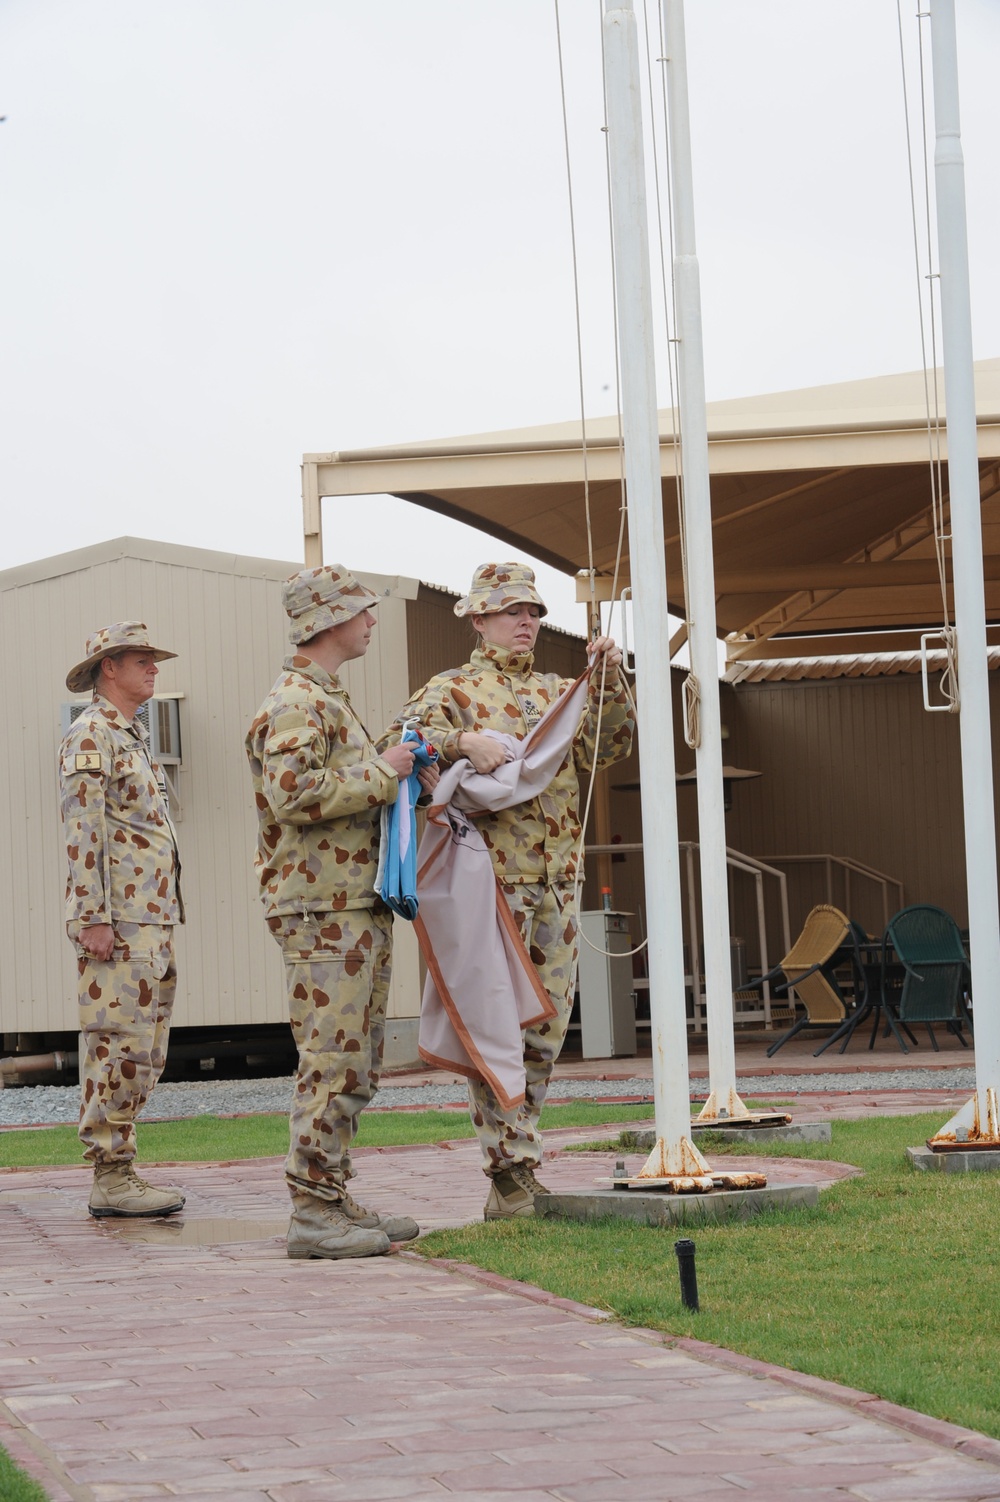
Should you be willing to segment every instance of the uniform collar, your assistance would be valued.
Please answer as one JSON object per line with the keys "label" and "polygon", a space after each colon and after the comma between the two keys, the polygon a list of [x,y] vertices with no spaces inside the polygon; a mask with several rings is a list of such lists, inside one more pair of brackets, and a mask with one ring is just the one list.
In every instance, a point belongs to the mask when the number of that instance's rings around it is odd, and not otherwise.
{"label": "uniform collar", "polygon": [[481,666],[486,665],[507,676],[521,675],[526,676],[530,674],[533,666],[534,658],[533,652],[515,651],[487,644],[483,644],[476,648],[472,656],[472,663]]}
{"label": "uniform collar", "polygon": [[120,709],[99,692],[95,692],[93,702],[94,707],[107,721],[113,727],[137,736],[144,741],[148,739],[148,732],[138,716],[129,721]]}
{"label": "uniform collar", "polygon": [[311,657],[293,653],[284,660],[283,669],[297,674],[308,679],[329,692],[342,692],[343,688],[337,676],[331,674]]}

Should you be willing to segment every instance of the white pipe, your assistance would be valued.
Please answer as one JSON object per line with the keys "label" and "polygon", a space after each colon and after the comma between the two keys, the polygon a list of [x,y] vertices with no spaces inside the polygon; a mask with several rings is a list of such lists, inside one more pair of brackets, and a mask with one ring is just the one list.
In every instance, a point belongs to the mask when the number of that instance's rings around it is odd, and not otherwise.
{"label": "white pipe", "polygon": [[696,749],[697,787],[710,1089],[718,1101],[727,1100],[736,1087],[733,1003],[716,610],[699,267],[696,250],[683,0],[663,0],[673,221],[675,242],[674,269],[676,332],[678,340],[678,398],[683,489],[690,662],[700,688],[700,740]]}
{"label": "white pipe", "polygon": [[656,1131],[668,1155],[690,1136],[690,1115],[673,728],[667,646],[669,639],[661,484],[637,30],[631,5],[606,0],[603,27],[616,285],[636,673],[642,717],[643,772],[642,823],[648,944],[649,988]]}
{"label": "white pipe", "polygon": [[963,157],[960,136],[957,51],[953,0],[930,0],[935,126],[935,177],[954,592],[958,653],[962,782],[975,1030],[976,1085],[981,1123],[989,1119],[987,1090],[1000,1090],[1000,902],[998,896],[980,493],[977,441]]}
{"label": "white pipe", "polygon": [[694,846],[690,843],[685,846],[685,856],[688,909],[688,972],[691,976],[692,1018],[694,1031],[702,1031],[702,1020],[704,1016],[704,1009],[701,988],[701,965],[698,936],[697,891],[694,870]]}

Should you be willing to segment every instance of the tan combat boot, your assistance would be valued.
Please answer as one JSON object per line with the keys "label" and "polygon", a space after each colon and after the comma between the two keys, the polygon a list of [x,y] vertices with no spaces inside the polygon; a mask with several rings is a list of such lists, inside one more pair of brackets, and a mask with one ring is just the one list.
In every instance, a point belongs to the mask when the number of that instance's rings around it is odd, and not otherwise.
{"label": "tan combat boot", "polygon": [[144,1180],[136,1173],[132,1161],[95,1164],[93,1184],[88,1205],[89,1213],[95,1217],[121,1217],[134,1218],[164,1216],[180,1211],[186,1201],[181,1190],[175,1186],[157,1187]]}
{"label": "tan combat boot", "polygon": [[356,1224],[337,1203],[301,1193],[292,1193],[293,1210],[286,1241],[287,1256],[292,1259],[365,1257],[383,1254],[390,1249],[390,1238],[381,1230]]}
{"label": "tan combat boot", "polygon": [[484,1220],[496,1220],[518,1216],[526,1216],[534,1213],[534,1201],[537,1197],[551,1192],[536,1179],[532,1166],[523,1163],[515,1165],[492,1176],[491,1187],[484,1210]]}
{"label": "tan combat boot", "polygon": [[420,1227],[411,1217],[400,1215],[385,1215],[358,1205],[348,1192],[344,1191],[339,1207],[356,1225],[380,1230],[393,1242],[407,1241],[418,1236]]}

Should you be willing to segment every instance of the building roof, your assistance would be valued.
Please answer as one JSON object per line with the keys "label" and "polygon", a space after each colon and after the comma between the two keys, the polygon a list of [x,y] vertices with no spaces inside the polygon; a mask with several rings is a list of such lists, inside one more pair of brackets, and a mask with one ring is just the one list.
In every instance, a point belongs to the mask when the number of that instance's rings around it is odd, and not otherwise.
{"label": "building roof", "polygon": [[[787,657],[781,637],[852,632],[851,648],[913,646],[918,632],[941,622],[942,608],[934,550],[924,372],[918,371],[709,404],[708,415],[718,630],[765,642],[774,637],[776,654]],[[589,564],[584,503],[584,459],[579,422],[388,447],[305,456],[321,496],[389,493],[478,527],[516,549],[575,573]],[[988,620],[1000,624],[1000,358],[975,365]],[[595,567],[608,578],[614,573],[622,492],[617,418],[588,421],[586,458]],[[668,598],[675,613],[684,614],[676,494],[673,410],[662,412],[660,423]],[[858,639],[895,627],[899,639],[882,643]],[[620,584],[629,582],[627,541]]]}
{"label": "building roof", "polygon": [[[0,591],[22,587],[41,580],[60,577],[123,559],[135,559],[184,567],[220,574],[282,581],[303,567],[302,562],[267,559],[147,539],[124,536],[54,556],[22,564],[0,572]],[[359,573],[358,577],[381,594],[415,599],[419,581],[405,576],[390,576]]]}
{"label": "building roof", "polygon": [[[794,657],[757,660],[751,659],[730,663],[724,676],[724,681],[731,684],[772,681],[829,680],[841,678],[869,678],[921,673],[921,652],[914,651],[889,653],[856,653],[838,656]],[[947,662],[943,651],[934,650],[928,653],[929,672],[942,672]],[[1000,647],[990,647],[986,653],[990,672],[1000,668]]]}

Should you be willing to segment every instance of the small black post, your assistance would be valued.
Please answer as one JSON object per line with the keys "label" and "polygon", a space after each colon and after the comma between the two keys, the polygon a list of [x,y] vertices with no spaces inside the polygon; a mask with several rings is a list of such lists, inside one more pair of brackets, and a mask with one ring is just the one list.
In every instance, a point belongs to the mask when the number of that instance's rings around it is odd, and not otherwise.
{"label": "small black post", "polygon": [[695,1259],[695,1242],[690,1239],[680,1239],[673,1244],[678,1261],[682,1302],[684,1306],[697,1312],[699,1308]]}

